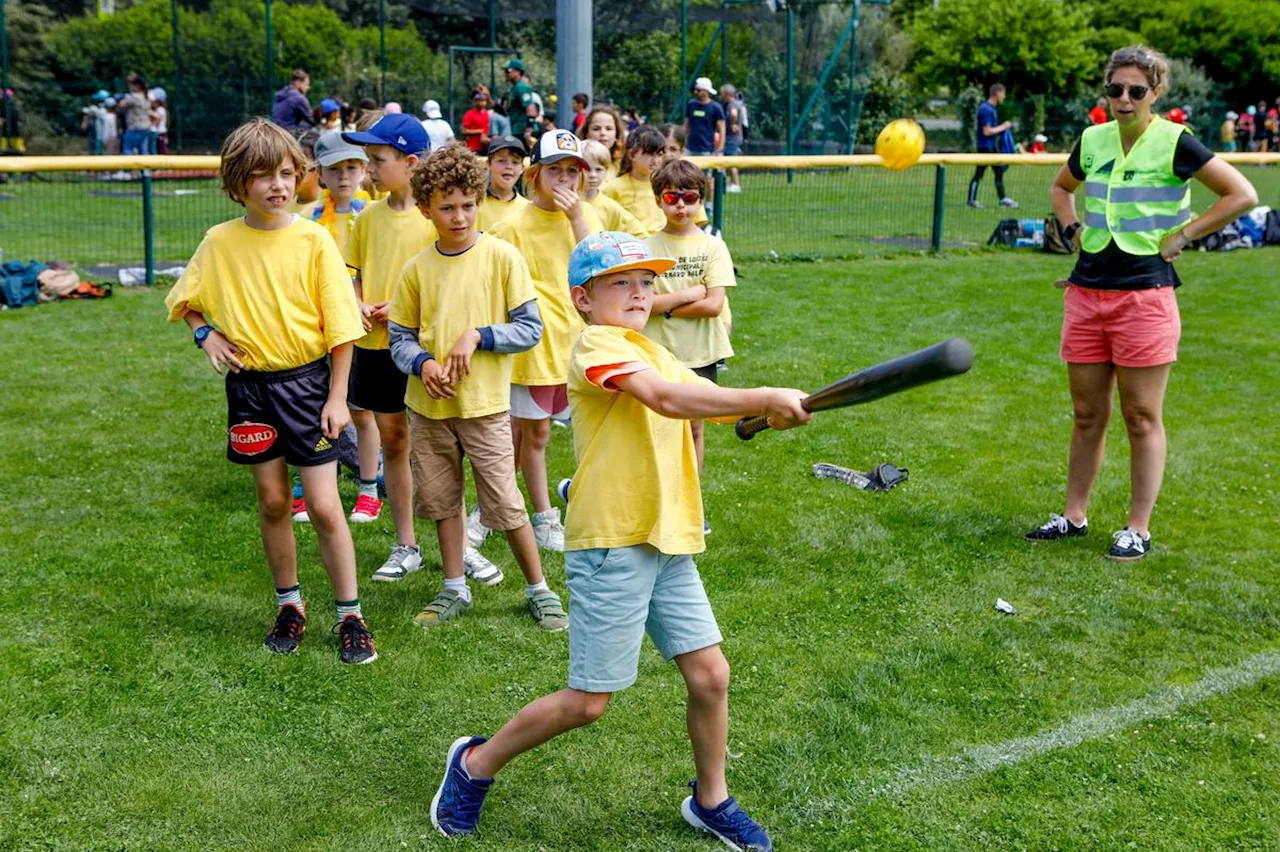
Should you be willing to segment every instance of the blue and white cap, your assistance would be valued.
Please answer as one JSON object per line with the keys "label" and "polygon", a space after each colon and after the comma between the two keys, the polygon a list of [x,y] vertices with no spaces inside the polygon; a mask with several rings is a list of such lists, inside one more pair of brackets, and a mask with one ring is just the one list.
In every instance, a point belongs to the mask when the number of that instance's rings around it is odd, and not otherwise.
{"label": "blue and white cap", "polygon": [[621,232],[600,232],[588,236],[576,245],[570,256],[568,276],[570,287],[584,286],[594,278],[612,273],[638,269],[648,270],[659,276],[667,272],[676,265],[675,259],[654,257],[642,241],[629,234]]}

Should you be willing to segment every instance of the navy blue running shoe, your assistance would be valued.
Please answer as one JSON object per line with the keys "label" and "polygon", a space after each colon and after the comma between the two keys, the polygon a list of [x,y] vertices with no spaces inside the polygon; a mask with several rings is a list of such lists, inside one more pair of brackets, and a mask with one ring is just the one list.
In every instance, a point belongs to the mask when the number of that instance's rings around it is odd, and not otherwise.
{"label": "navy blue running shoe", "polygon": [[772,852],[772,843],[766,832],[739,806],[734,798],[730,797],[713,809],[705,809],[698,804],[696,798],[696,781],[691,781],[689,786],[695,793],[685,798],[681,806],[681,813],[686,822],[696,828],[711,833],[732,849],[742,852]]}
{"label": "navy blue running shoe", "polygon": [[462,757],[468,749],[487,741],[482,737],[461,737],[453,742],[448,752],[444,777],[431,803],[430,814],[433,826],[446,836],[474,833],[479,820],[482,804],[494,779],[472,779],[462,767]]}

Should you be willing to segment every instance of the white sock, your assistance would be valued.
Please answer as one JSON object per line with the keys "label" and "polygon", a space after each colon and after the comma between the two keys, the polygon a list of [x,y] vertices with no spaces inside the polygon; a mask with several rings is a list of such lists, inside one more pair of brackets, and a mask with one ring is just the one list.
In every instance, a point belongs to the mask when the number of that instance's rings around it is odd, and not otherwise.
{"label": "white sock", "polygon": [[446,590],[455,590],[463,600],[470,603],[472,598],[465,576],[455,579],[445,578],[444,583]]}
{"label": "white sock", "polygon": [[369,480],[360,479],[359,482],[358,496],[367,496],[377,499],[377,478]]}
{"label": "white sock", "polygon": [[300,585],[296,584],[289,588],[277,588],[276,591],[278,607],[282,607],[287,604],[292,604],[297,607],[299,611],[303,610],[303,602],[300,591]]}
{"label": "white sock", "polygon": [[528,598],[532,598],[541,591],[550,591],[549,586],[545,580],[535,584],[527,584],[526,589]]}
{"label": "white sock", "polygon": [[339,623],[352,613],[363,620],[360,602],[358,598],[348,601],[336,601],[337,617]]}

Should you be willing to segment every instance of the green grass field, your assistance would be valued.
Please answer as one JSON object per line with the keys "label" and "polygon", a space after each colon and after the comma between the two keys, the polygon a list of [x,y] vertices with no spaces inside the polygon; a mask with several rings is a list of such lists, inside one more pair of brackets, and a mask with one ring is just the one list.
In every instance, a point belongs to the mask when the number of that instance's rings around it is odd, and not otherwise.
{"label": "green grass field", "polygon": [[[956,334],[972,339],[978,358],[970,375],[852,410],[820,415],[809,429],[739,443],[728,429],[712,430],[704,492],[714,532],[699,562],[732,662],[729,786],[785,850],[1203,850],[1280,848],[1280,573],[1276,573],[1280,424],[1271,251],[1189,256],[1182,262],[1184,337],[1166,411],[1172,451],[1148,560],[1128,566],[1101,556],[1126,514],[1128,449],[1118,422],[1092,507],[1090,538],[1037,548],[1019,535],[1061,505],[1070,414],[1064,368],[1056,358],[1061,294],[1049,286],[1070,261],[1018,254],[742,266],[730,383],[817,386],[848,371]],[[477,607],[458,624],[425,634],[410,619],[441,585],[435,561],[398,586],[363,585],[363,601],[383,658],[357,670],[337,663],[331,602],[310,528],[297,533],[312,627],[297,657],[271,657],[259,645],[273,613],[248,472],[224,462],[223,390],[182,329],[163,325],[162,291],[0,313],[0,357],[7,366],[0,415],[0,563],[12,583],[0,604],[0,850],[659,850],[724,848],[686,828],[677,811],[691,773],[679,676],[646,642],[639,684],[616,697],[605,719],[514,762],[492,791],[477,839],[453,843],[433,835],[427,811],[447,745],[461,733],[490,733],[528,700],[564,684],[567,637],[540,634],[522,613],[518,574],[499,540],[484,548],[510,572],[502,587],[476,589]],[[819,460],[865,469],[884,460],[911,469],[911,480],[888,494],[868,494],[809,475]],[[369,576],[393,541],[389,520],[354,529],[362,577]],[[555,430],[549,464],[553,479],[573,472],[569,434]],[[564,591],[563,560],[546,558],[551,584]],[[997,596],[1017,606],[1016,617],[995,612]],[[434,534],[420,521],[420,540],[431,554]]]}
{"label": "green grass field", "polygon": [[[887,256],[929,250],[932,230],[935,168],[925,166],[898,173],[875,167],[793,173],[789,184],[785,172],[742,172],[743,193],[726,196],[723,232],[737,260]],[[0,217],[17,225],[0,233],[0,247],[8,258],[65,259],[81,264],[141,264],[143,257],[142,201],[140,183],[60,178],[52,180],[45,176],[0,186]],[[1043,218],[1050,210],[1048,191],[1057,167],[1015,165],[1006,175],[1007,192],[1023,205],[1012,211],[998,207],[992,175],[988,172],[979,189],[985,209],[975,210],[965,205],[972,168],[953,166],[946,169],[943,226],[943,246],[952,249],[983,245],[1001,218]],[[186,261],[209,226],[238,215],[238,208],[223,196],[215,179],[155,181],[155,254],[158,264]],[[1280,168],[1246,166],[1245,173],[1257,186],[1261,203],[1280,207]],[[1193,181],[1193,207],[1204,210],[1213,198]]]}

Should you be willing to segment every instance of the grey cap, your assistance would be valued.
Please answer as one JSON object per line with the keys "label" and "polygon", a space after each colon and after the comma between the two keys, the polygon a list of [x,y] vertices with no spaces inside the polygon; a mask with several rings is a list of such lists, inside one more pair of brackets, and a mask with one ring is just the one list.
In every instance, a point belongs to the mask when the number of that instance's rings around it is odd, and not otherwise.
{"label": "grey cap", "polygon": [[367,163],[369,158],[362,147],[346,142],[339,131],[330,131],[321,135],[314,145],[314,155],[320,167],[329,167],[348,160],[356,160]]}

